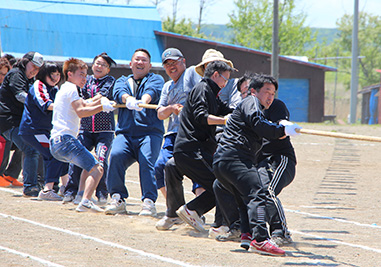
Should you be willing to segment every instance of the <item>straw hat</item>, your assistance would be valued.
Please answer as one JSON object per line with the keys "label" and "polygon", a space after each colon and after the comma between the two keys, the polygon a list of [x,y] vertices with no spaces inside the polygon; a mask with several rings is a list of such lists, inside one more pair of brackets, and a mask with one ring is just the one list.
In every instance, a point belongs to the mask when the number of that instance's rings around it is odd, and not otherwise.
{"label": "straw hat", "polygon": [[214,49],[209,49],[207,50],[206,50],[202,58],[202,62],[197,65],[196,64],[195,70],[197,73],[203,77],[204,75],[205,68],[205,64],[209,63],[213,61],[222,61],[226,63],[232,68],[236,71],[238,70],[236,69],[235,69],[233,64],[232,61],[225,59],[223,54],[221,52]]}

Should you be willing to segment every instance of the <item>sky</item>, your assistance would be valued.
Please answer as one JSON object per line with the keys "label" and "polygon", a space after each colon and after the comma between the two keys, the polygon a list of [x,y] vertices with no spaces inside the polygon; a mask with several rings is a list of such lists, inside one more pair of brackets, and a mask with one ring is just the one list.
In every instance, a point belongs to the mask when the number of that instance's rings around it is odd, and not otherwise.
{"label": "sky", "polygon": [[[297,10],[303,10],[307,15],[306,26],[324,28],[336,28],[336,21],[345,14],[353,14],[355,0],[295,0],[297,4]],[[203,20],[203,23],[220,24],[227,24],[229,20],[228,14],[232,13],[235,7],[234,0],[209,0],[213,3],[208,7]],[[190,18],[193,22],[197,21],[199,8],[199,0],[178,0],[178,18]],[[381,15],[381,0],[359,0],[359,11],[364,11],[374,15]],[[162,0],[158,7],[161,17],[172,16],[172,0]],[[152,5],[152,0],[129,0],[130,4],[137,5]],[[109,0],[110,3],[125,4],[127,0]],[[100,2],[101,0],[96,1]]]}

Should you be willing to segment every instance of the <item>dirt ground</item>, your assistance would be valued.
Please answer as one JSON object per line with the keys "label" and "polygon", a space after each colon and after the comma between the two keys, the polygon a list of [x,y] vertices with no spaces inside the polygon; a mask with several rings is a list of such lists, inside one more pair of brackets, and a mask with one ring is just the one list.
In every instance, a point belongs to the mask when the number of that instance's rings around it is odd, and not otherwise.
{"label": "dirt ground", "polygon": [[[127,208],[130,214],[113,216],[91,213],[77,214],[73,204],[64,205],[56,202],[43,202],[22,197],[20,188],[0,188],[0,266],[179,266],[362,266],[379,266],[381,261],[381,186],[379,169],[381,156],[381,143],[377,143],[308,135],[301,135],[292,139],[298,158],[297,173],[295,181],[280,194],[294,242],[291,246],[283,247],[287,252],[285,257],[265,256],[246,252],[235,242],[217,242],[185,225],[180,225],[169,231],[157,231],[155,227],[158,218],[139,217],[141,195],[138,177],[138,165],[134,165],[126,172],[126,185],[130,193]],[[381,136],[381,126],[362,126],[307,124],[302,124],[303,128],[376,136]],[[165,201],[160,194],[157,204],[159,217],[163,217],[165,210]],[[190,182],[185,179],[186,196],[189,200],[192,196]],[[206,215],[208,229],[213,221],[214,209]]]}

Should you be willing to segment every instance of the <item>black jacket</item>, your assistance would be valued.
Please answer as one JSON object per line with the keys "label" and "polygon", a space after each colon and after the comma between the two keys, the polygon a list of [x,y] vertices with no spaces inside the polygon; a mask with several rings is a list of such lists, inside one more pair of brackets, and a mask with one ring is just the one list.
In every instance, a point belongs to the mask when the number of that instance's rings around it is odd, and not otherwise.
{"label": "black jacket", "polygon": [[214,155],[214,163],[215,163],[221,160],[248,160],[255,164],[257,163],[258,154],[262,146],[263,137],[270,139],[276,139],[285,135],[284,126],[282,126],[272,123],[265,119],[263,112],[263,107],[255,96],[248,96],[236,107],[228,121],[218,145],[216,152]]}
{"label": "black jacket", "polygon": [[214,81],[208,78],[204,78],[191,90],[181,112],[180,119],[180,124],[174,147],[174,153],[191,151],[195,151],[199,148],[208,153],[213,154],[217,144],[215,138],[215,134],[216,126],[207,124],[207,119],[209,115],[223,116],[232,112],[232,109],[225,103],[221,101],[218,95],[220,88]]}

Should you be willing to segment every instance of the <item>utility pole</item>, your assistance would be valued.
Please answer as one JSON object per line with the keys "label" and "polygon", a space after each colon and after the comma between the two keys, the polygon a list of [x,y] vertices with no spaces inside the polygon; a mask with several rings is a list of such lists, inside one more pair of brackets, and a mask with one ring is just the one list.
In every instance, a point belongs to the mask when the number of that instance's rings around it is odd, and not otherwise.
{"label": "utility pole", "polygon": [[351,78],[351,82],[350,89],[351,87],[350,109],[350,123],[353,124],[356,122],[357,99],[358,83],[358,12],[359,0],[354,0],[354,17],[353,21],[352,40],[352,57]]}
{"label": "utility pole", "polygon": [[279,78],[279,2],[278,0],[274,0],[273,7],[273,23],[272,44],[272,48],[271,67],[271,74],[278,82]]}

